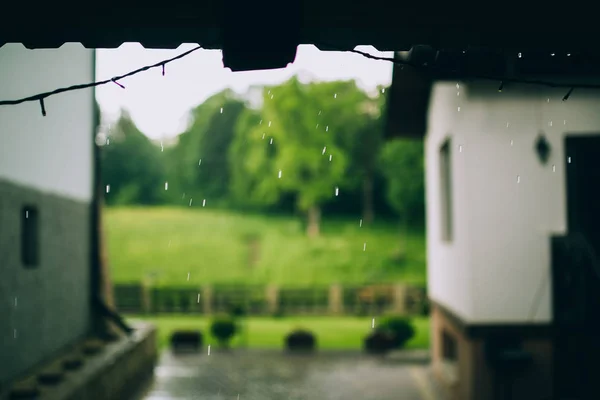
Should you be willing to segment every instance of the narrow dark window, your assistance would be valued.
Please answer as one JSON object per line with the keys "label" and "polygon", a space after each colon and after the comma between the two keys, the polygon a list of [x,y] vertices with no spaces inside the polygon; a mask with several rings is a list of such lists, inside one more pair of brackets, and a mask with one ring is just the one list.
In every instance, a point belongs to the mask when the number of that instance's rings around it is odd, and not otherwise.
{"label": "narrow dark window", "polygon": [[37,209],[32,206],[26,206],[22,208],[21,223],[21,254],[22,262],[25,267],[32,268],[37,267],[39,263],[39,218]]}
{"label": "narrow dark window", "polygon": [[453,233],[452,198],[452,183],[451,142],[448,138],[442,145],[440,149],[439,162],[440,160],[440,181],[441,185],[440,190],[441,210],[441,239],[446,242],[452,241]]}
{"label": "narrow dark window", "polygon": [[442,353],[444,361],[450,361],[454,362],[458,360],[458,351],[456,339],[450,334],[446,331],[442,331]]}

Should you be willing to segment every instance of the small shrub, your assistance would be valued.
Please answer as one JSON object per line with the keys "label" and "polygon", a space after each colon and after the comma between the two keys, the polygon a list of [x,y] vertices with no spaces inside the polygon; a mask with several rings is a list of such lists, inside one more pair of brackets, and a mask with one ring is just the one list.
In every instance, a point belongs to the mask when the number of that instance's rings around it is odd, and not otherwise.
{"label": "small shrub", "polygon": [[285,340],[285,345],[287,350],[293,352],[300,352],[304,353],[308,352],[312,352],[316,350],[316,338],[314,334],[306,330],[299,329],[294,331],[287,336]]}
{"label": "small shrub", "polygon": [[234,318],[237,318],[245,316],[247,312],[244,306],[240,304],[234,304],[229,307],[229,315]]}
{"label": "small shrub", "polygon": [[221,317],[213,320],[210,327],[211,333],[219,342],[222,347],[228,347],[229,343],[232,338],[236,333],[238,329],[237,325],[233,319],[228,317]]}
{"label": "small shrub", "polygon": [[399,316],[391,316],[385,318],[379,323],[378,330],[388,332],[393,336],[394,340],[393,339],[394,348],[402,348],[408,340],[409,340],[415,335],[415,330],[410,319]]}
{"label": "small shrub", "polygon": [[370,335],[366,337],[364,343],[364,347],[366,352],[372,354],[384,354],[393,349],[394,347],[394,337],[392,333],[385,330],[377,329],[370,334]]}
{"label": "small shrub", "polygon": [[203,341],[202,335],[200,331],[176,331],[172,333],[170,340],[172,349],[176,352],[183,351],[198,351],[202,345]]}

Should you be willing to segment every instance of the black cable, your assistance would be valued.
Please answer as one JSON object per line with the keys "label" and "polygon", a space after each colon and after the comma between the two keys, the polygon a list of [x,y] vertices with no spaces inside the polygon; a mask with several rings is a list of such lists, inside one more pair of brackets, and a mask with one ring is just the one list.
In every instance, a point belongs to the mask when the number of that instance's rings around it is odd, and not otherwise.
{"label": "black cable", "polygon": [[[185,57],[194,52],[204,47],[199,46],[194,48],[169,59],[164,60],[151,65],[147,65],[122,75],[116,76],[110,79],[58,88],[52,91],[37,94],[19,99],[11,100],[0,100],[0,106],[20,104],[26,102],[31,102],[36,101],[40,103],[42,113],[45,117],[46,111],[44,101],[48,97],[62,93],[90,88],[112,83],[116,84],[123,88],[126,88],[118,81],[123,79],[154,68],[161,67],[163,76],[165,65],[169,63]],[[496,81],[501,82],[501,87],[506,83],[515,83],[545,86],[553,88],[565,88],[570,89],[563,98],[563,102],[567,100],[575,88],[596,89],[600,89],[600,84],[556,83],[542,80],[516,79],[497,76],[476,74],[469,77],[475,79]],[[417,65],[408,61],[399,60],[395,58],[377,56],[355,49],[349,50],[340,50],[354,53],[373,60],[392,62],[396,65],[404,65],[430,72],[435,70],[426,66]]]}

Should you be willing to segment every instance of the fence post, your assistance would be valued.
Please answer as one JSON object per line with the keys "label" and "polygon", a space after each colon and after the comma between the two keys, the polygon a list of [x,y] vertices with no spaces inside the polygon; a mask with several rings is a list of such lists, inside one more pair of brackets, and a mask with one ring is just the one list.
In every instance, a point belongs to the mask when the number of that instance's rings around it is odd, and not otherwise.
{"label": "fence post", "polygon": [[212,314],[212,300],[213,294],[212,287],[210,286],[204,286],[202,289],[203,313],[208,315]]}
{"label": "fence post", "polygon": [[277,286],[275,285],[268,285],[266,288],[265,298],[266,297],[268,313],[272,314],[276,312],[278,308],[278,304],[279,290]]}
{"label": "fence post", "polygon": [[341,285],[337,284],[330,285],[328,298],[329,312],[332,314],[341,314],[343,311],[343,289]]}
{"label": "fence post", "polygon": [[402,284],[395,284],[394,287],[394,298],[393,309],[394,313],[401,314],[405,314],[407,310],[406,309],[406,303],[407,289],[406,285]]}
{"label": "fence post", "polygon": [[145,314],[149,314],[152,310],[151,287],[151,282],[147,279],[143,279],[141,283],[141,300],[142,312]]}

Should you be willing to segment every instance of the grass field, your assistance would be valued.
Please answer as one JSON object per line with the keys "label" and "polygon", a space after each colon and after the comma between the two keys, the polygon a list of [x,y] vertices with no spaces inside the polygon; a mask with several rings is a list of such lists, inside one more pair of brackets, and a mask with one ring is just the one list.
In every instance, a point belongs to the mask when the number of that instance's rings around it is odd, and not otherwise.
{"label": "grass field", "polygon": [[[253,317],[248,320],[249,331],[247,344],[249,348],[260,349],[282,349],[285,336],[295,328],[307,328],[316,335],[319,349],[329,350],[333,349],[356,350],[362,349],[363,338],[371,331],[372,318],[342,317],[294,317],[277,319],[266,317]],[[210,319],[185,315],[178,315],[174,316],[156,316],[150,317],[128,316],[130,320],[138,319],[154,323],[158,329],[159,348],[163,349],[168,346],[170,334],[175,330],[182,329],[198,329],[203,333],[205,345],[218,343],[209,333]],[[412,320],[417,334],[407,343],[407,348],[418,349],[429,347],[429,319],[425,317],[420,317]],[[233,346],[240,345],[241,338],[238,334],[234,339]]]}
{"label": "grass field", "polygon": [[[338,283],[357,284],[397,281],[420,284],[425,283],[425,240],[422,232],[413,233],[402,242],[396,221],[359,227],[359,218],[344,220],[323,218],[320,238],[307,239],[300,219],[289,217],[274,217],[212,210],[207,207],[189,208],[164,207],[156,208],[107,208],[105,220],[112,277],[114,282],[137,282],[150,276],[156,284],[192,285],[196,287],[207,284],[224,283],[273,283],[289,286]],[[254,246],[250,247],[249,238],[257,238]],[[400,251],[402,243],[405,250]]]}

